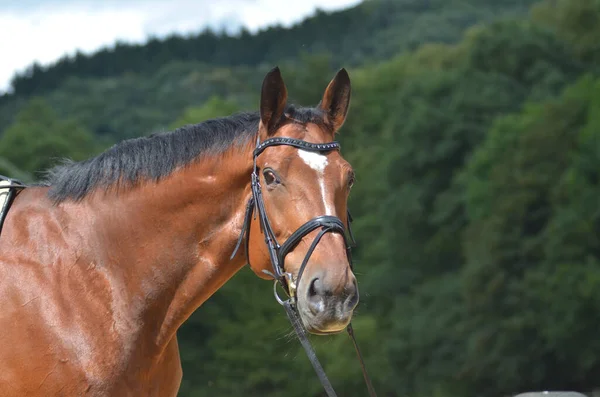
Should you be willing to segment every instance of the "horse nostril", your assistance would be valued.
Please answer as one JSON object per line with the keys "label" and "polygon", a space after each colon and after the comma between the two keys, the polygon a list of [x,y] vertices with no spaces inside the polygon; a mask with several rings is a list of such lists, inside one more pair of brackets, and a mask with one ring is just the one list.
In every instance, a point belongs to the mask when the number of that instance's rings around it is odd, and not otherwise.
{"label": "horse nostril", "polygon": [[346,307],[348,310],[352,310],[357,306],[359,299],[359,295],[357,286],[355,282],[354,282],[351,287],[347,289],[348,297],[347,295],[346,302]]}
{"label": "horse nostril", "polygon": [[310,283],[308,288],[307,295],[308,306],[311,312],[316,315],[323,311],[325,308],[325,304],[322,292],[322,281],[318,278],[314,278]]}
{"label": "horse nostril", "polygon": [[319,278],[314,278],[309,285],[308,294],[309,299],[316,297],[321,294],[322,286],[322,284]]}

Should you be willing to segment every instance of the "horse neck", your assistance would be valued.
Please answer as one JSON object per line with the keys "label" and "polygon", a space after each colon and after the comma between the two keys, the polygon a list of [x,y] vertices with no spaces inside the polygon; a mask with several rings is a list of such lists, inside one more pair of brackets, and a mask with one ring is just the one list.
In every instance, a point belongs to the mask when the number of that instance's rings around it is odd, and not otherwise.
{"label": "horse neck", "polygon": [[229,259],[241,229],[247,201],[250,196],[249,178],[251,169],[251,148],[241,150],[237,148],[218,157],[202,160],[177,172],[157,183],[148,183],[126,192],[119,193],[116,199],[96,200],[94,231],[95,241],[101,245],[99,252],[105,252],[103,262],[127,296],[126,318],[136,324],[142,324],[138,337],[146,341],[144,349],[153,347],[164,348],[184,321],[246,263],[242,254],[233,259]]}

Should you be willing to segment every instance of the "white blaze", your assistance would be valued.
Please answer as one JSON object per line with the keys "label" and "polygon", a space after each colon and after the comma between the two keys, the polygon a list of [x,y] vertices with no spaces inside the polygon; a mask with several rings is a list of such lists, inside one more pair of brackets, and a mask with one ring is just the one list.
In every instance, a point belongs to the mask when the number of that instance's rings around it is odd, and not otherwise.
{"label": "white blaze", "polygon": [[300,149],[299,154],[300,158],[310,167],[317,172],[318,179],[320,187],[322,199],[325,207],[326,213],[325,215],[332,215],[333,213],[330,204],[326,200],[325,191],[325,187],[324,172],[328,162],[327,156],[321,154]]}

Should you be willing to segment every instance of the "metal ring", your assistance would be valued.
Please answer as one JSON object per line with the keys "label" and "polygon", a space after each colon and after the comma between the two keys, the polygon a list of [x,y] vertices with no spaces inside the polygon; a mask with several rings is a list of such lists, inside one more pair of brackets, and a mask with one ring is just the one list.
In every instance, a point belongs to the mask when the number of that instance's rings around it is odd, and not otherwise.
{"label": "metal ring", "polygon": [[274,290],[273,288],[275,298],[279,304],[283,306],[285,302],[279,296],[277,292],[277,285],[279,281],[280,280],[275,279],[274,282]]}

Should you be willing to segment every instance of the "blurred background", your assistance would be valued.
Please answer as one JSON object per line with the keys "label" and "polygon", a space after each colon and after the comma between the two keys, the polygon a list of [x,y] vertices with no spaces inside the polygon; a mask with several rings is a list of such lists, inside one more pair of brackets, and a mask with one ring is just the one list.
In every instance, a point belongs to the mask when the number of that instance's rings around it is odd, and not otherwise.
{"label": "blurred background", "polygon": [[[350,204],[359,245],[354,254],[362,299],[353,325],[379,396],[444,397],[506,396],[533,390],[574,390],[590,394],[600,383],[600,0],[334,0],[285,2],[276,0],[162,1],[20,0],[0,2],[0,173],[31,182],[62,156],[80,160],[96,154],[118,141],[244,110],[257,110],[260,86],[266,71],[279,64],[293,103],[315,105],[338,67],[348,68],[354,86],[350,115],[339,136],[344,154],[358,174]],[[322,389],[280,306],[273,300],[271,283],[259,280],[245,268],[193,315],[178,333],[184,370],[181,396],[322,396]],[[366,391],[350,340],[342,334],[328,337],[310,337],[339,396],[365,396]]]}

